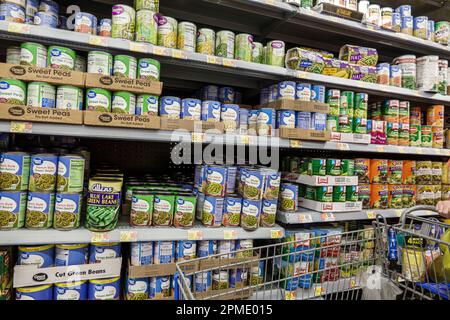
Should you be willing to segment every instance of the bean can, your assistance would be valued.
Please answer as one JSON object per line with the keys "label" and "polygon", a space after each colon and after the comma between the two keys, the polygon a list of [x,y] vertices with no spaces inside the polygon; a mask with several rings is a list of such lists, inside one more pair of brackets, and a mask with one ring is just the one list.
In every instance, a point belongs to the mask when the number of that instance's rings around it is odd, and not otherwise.
{"label": "bean can", "polygon": [[24,226],[25,218],[25,214],[27,199],[27,191],[0,191],[0,230],[18,229]]}
{"label": "bean can", "polygon": [[80,281],[61,283],[55,283],[54,288],[53,296],[55,300],[70,300],[74,301],[83,300],[87,300],[88,286],[88,280]]}
{"label": "bean can", "polygon": [[201,118],[201,100],[189,98],[187,98],[182,100],[181,105],[181,117],[182,119],[195,120],[200,120]]}
{"label": "bean can", "polygon": [[174,206],[175,198],[172,193],[166,192],[167,193],[161,192],[155,195],[153,217],[153,225],[158,226],[170,226],[173,224],[174,210]]}
{"label": "bean can", "polygon": [[103,112],[111,112],[111,92],[107,90],[99,88],[91,88],[86,90],[86,110],[96,111]]}
{"label": "bean can", "polygon": [[1,154],[0,159],[0,190],[7,191],[25,191],[28,189],[30,164],[31,159],[29,154],[24,153],[20,152],[6,152]]}
{"label": "bean can", "polygon": [[235,227],[239,226],[241,217],[242,207],[242,198],[236,195],[228,195],[224,201],[224,205],[222,221],[222,225],[226,227]]}
{"label": "bean can", "polygon": [[115,278],[102,279],[94,280],[89,280],[88,295],[88,300],[118,300],[120,296],[120,290],[121,286],[120,281],[120,276]]}
{"label": "bean can", "polygon": [[134,189],[132,192],[132,197],[130,219],[130,224],[134,226],[148,226],[152,224],[153,209],[154,203],[154,194],[152,191],[144,189]]}
{"label": "bean can", "polygon": [[57,193],[55,197],[54,219],[53,224],[53,228],[61,230],[70,230],[78,228],[80,224],[81,211],[82,201],[82,194],[78,193]]}
{"label": "bean can", "polygon": [[153,59],[147,58],[142,58],[138,60],[137,74],[137,78],[142,79],[146,79],[151,80],[158,81],[160,77],[160,65],[159,61]]}
{"label": "bean can", "polygon": [[262,203],[261,211],[260,224],[261,227],[272,227],[275,225],[275,221],[278,201],[276,200],[263,200]]}
{"label": "bean can", "polygon": [[57,170],[58,174],[57,179],[57,192],[63,192],[74,193],[83,191],[85,160],[83,157],[76,155],[66,155],[58,157],[58,165]]}
{"label": "bean can", "polygon": [[26,216],[26,227],[32,229],[45,229],[50,228],[53,224],[54,205],[55,197],[55,193],[29,192],[28,194]]}
{"label": "bean can", "polygon": [[177,37],[178,21],[173,18],[166,16],[160,15],[158,21],[158,28],[157,45],[169,48],[176,48],[177,42]]}
{"label": "bean can", "polygon": [[37,286],[21,288],[17,288],[16,291],[16,300],[53,300],[53,288],[52,284],[47,284],[45,285]]}
{"label": "bean can", "polygon": [[214,30],[206,28],[202,28],[198,30],[197,34],[196,47],[196,51],[199,53],[210,55],[214,55],[215,51],[215,34]]}
{"label": "bean can", "polygon": [[112,27],[111,38],[119,38],[129,40],[134,40],[135,32],[135,27],[136,19],[135,21],[136,14],[135,10],[131,7],[126,5],[121,5],[120,4],[112,6]]}
{"label": "bean can", "polygon": [[204,226],[211,227],[220,227],[222,223],[224,202],[224,198],[218,198],[210,196],[206,196],[203,204],[202,217],[202,222]]}
{"label": "bean can", "polygon": [[176,248],[175,243],[174,241],[157,241],[159,242],[155,242],[154,249],[154,264],[167,264],[174,263],[175,261]]}
{"label": "bean can", "polygon": [[161,98],[160,103],[160,112],[159,112],[161,117],[165,117],[171,119],[180,119],[181,113],[181,99],[177,97],[166,96]]}
{"label": "bean can", "polygon": [[55,247],[55,266],[63,266],[80,265],[87,264],[89,259],[89,244],[57,244]]}
{"label": "bean can", "polygon": [[134,57],[126,55],[116,55],[114,58],[113,76],[117,76],[124,77],[134,79],[136,78],[137,70],[137,61]]}
{"label": "bean can", "polygon": [[51,192],[55,190],[56,182],[57,165],[58,159],[56,155],[52,154],[36,154],[31,157],[30,176],[29,190],[35,192]]}
{"label": "bean can", "polygon": [[196,43],[197,29],[196,25],[190,22],[179,22],[178,26],[177,49],[190,52],[195,52],[196,50]]}
{"label": "bean can", "polygon": [[94,15],[84,12],[79,12],[75,14],[74,27],[74,31],[77,32],[86,33],[96,35],[97,33],[97,19]]}
{"label": "bean can", "polygon": [[197,200],[193,194],[187,193],[185,194],[181,194],[175,197],[174,220],[174,226],[177,228],[191,228],[193,227],[195,216],[194,218]]}
{"label": "bean can", "polygon": [[91,244],[89,251],[89,264],[95,263],[99,263],[102,261],[121,257],[121,244],[113,242],[111,243],[95,243]]}
{"label": "bean can", "polygon": [[250,62],[252,59],[252,52],[253,36],[252,36],[248,34],[237,34],[235,40],[235,53],[234,55],[235,59]]}
{"label": "bean can", "polygon": [[150,10],[143,9],[136,12],[136,29],[135,40],[138,42],[142,42],[149,43],[155,45],[157,44],[157,40],[158,20],[159,22],[158,14]]}
{"label": "bean can", "polygon": [[132,243],[131,244],[131,256],[130,261],[132,266],[140,266],[149,265],[153,264],[153,259],[154,253],[153,242],[134,242]]}

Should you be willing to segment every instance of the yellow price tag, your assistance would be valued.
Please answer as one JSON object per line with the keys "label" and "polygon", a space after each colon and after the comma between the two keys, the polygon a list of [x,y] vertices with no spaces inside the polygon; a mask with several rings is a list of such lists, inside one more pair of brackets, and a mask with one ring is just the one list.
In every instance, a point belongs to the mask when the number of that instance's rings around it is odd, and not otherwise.
{"label": "yellow price tag", "polygon": [[249,145],[249,140],[250,140],[248,135],[242,135],[238,136],[240,137],[240,142],[245,145]]}
{"label": "yellow price tag", "polygon": [[121,231],[120,234],[120,242],[136,242],[137,240],[137,231]]}
{"label": "yellow price tag", "polygon": [[109,232],[92,232],[91,235],[91,243],[99,243],[110,242],[110,236]]}
{"label": "yellow price tag", "polygon": [[237,239],[237,231],[235,230],[224,230],[224,240],[233,240]]}
{"label": "yellow price tag", "polygon": [[398,147],[398,149],[399,153],[403,153],[401,154],[406,153],[406,148],[404,147],[400,147],[402,146]]}
{"label": "yellow price tag", "polygon": [[203,232],[199,230],[189,230],[188,233],[188,240],[192,241],[201,240],[203,239]]}
{"label": "yellow price tag", "polygon": [[166,56],[168,55],[167,53],[168,49],[161,47],[153,47],[153,54],[162,56]]}
{"label": "yellow price tag", "polygon": [[293,148],[301,148],[302,144],[300,140],[290,140],[290,147]]}
{"label": "yellow price tag", "polygon": [[275,3],[275,0],[265,0],[265,3],[272,5]]}
{"label": "yellow price tag", "polygon": [[107,46],[108,42],[108,38],[107,37],[95,36],[93,35],[89,37],[89,44],[99,46]]}
{"label": "yellow price tag", "polygon": [[376,217],[376,213],[373,211],[367,211],[367,215],[368,219],[375,219]]}
{"label": "yellow price tag", "polygon": [[385,152],[385,147],[382,145],[377,145],[376,147],[376,151],[379,152]]}
{"label": "yellow price tag", "polygon": [[333,213],[322,213],[321,216],[322,221],[326,221],[327,222],[331,221],[335,221],[335,217],[334,217]]}
{"label": "yellow price tag", "polygon": [[8,26],[8,32],[19,33],[25,34],[29,34],[31,29],[30,25],[18,23],[9,23]]}
{"label": "yellow price tag", "polygon": [[302,223],[312,223],[313,221],[312,216],[309,214],[301,214],[297,217],[299,217],[299,222]]}
{"label": "yellow price tag", "polygon": [[207,55],[206,58],[206,62],[210,64],[220,64],[218,65],[222,64],[222,62],[220,58],[215,56]]}
{"label": "yellow price tag", "polygon": [[306,72],[300,71],[295,71],[294,73],[294,77],[302,79],[307,79],[308,75]]}
{"label": "yellow price tag", "polygon": [[21,122],[11,121],[10,126],[10,132],[13,133],[32,133],[32,129],[33,125],[31,122]]}
{"label": "yellow price tag", "polygon": [[356,281],[353,279],[351,279],[350,284],[350,288],[355,288],[356,286]]}
{"label": "yellow price tag", "polygon": [[296,291],[287,291],[286,289],[285,294],[285,300],[296,300]]}
{"label": "yellow price tag", "polygon": [[273,230],[269,231],[271,232],[271,238],[274,239],[278,239],[282,238],[283,234],[282,230]]}
{"label": "yellow price tag", "polygon": [[202,143],[204,138],[204,134],[200,132],[193,132],[192,135],[192,142],[201,143]]}
{"label": "yellow price tag", "polygon": [[402,217],[401,216],[403,212],[404,211],[400,209],[396,209],[395,211],[395,215],[398,217]]}
{"label": "yellow price tag", "polygon": [[144,43],[141,43],[130,41],[129,45],[129,49],[130,51],[139,52],[144,52],[142,53],[150,52],[150,48],[148,44]]}
{"label": "yellow price tag", "polygon": [[173,48],[172,53],[172,57],[178,59],[182,59],[186,60],[187,59],[187,55],[184,51],[180,50],[174,50]]}
{"label": "yellow price tag", "polygon": [[322,287],[320,286],[316,286],[314,292],[315,296],[319,296],[322,295]]}
{"label": "yellow price tag", "polygon": [[342,150],[346,151],[350,150],[350,148],[349,144],[345,143],[337,143],[337,146],[338,150]]}
{"label": "yellow price tag", "polygon": [[234,68],[236,67],[236,60],[224,58],[222,58],[222,64],[227,67],[231,67]]}

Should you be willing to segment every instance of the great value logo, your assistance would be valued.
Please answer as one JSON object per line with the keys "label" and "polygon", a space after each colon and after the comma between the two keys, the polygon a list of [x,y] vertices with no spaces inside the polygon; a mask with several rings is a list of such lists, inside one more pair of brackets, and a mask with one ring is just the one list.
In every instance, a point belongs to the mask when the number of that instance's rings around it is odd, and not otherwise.
{"label": "great value logo", "polygon": [[34,275],[33,278],[34,281],[41,282],[46,281],[48,279],[48,275],[44,273],[38,273]]}

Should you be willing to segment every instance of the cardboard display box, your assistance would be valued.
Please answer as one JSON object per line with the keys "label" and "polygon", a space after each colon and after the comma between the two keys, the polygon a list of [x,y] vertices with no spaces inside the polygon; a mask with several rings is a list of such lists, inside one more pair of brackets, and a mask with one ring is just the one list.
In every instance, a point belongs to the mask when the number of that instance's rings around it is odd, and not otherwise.
{"label": "cardboard display box", "polygon": [[50,108],[39,108],[8,104],[0,103],[0,119],[5,120],[21,121],[42,122],[54,123],[75,124],[83,124],[83,111],[79,110],[73,110]]}
{"label": "cardboard display box", "polygon": [[313,112],[324,113],[329,114],[330,109],[328,104],[314,101],[303,101],[293,100],[281,99],[269,103],[264,105],[260,105],[259,108],[272,108],[276,110],[290,110],[306,112]]}
{"label": "cardboard display box", "polygon": [[161,129],[160,117],[154,116],[140,115],[142,116],[117,113],[113,113],[92,111],[84,111],[84,124],[87,125],[99,126],[116,127],[132,128],[145,129]]}
{"label": "cardboard display box", "polygon": [[280,129],[279,130],[279,137],[281,138],[301,140],[325,141],[329,141],[331,137],[331,135],[330,131],[321,131],[304,129],[290,128],[282,128]]}
{"label": "cardboard display box", "polygon": [[283,173],[283,179],[291,182],[304,184],[311,186],[351,186],[358,185],[358,176],[314,176],[302,175],[295,173]]}
{"label": "cardboard display box", "polygon": [[13,288],[25,287],[64,282],[100,279],[119,277],[121,273],[122,259],[120,258],[112,259],[104,260],[99,263],[88,264],[45,268],[39,268],[35,265],[16,265],[14,268]]}
{"label": "cardboard display box", "polygon": [[208,130],[215,130],[219,133],[224,133],[224,127],[223,123],[219,122],[214,122],[198,121],[182,119],[175,119],[161,118],[161,130],[171,130],[184,129],[191,132],[204,132]]}
{"label": "cardboard display box", "polygon": [[0,63],[0,77],[5,78],[11,78],[26,81],[40,81],[49,83],[55,85],[71,85],[80,87],[84,87],[86,75],[85,73],[69,70],[49,68],[44,68],[32,66],[18,65]]}
{"label": "cardboard display box", "polygon": [[128,91],[137,94],[153,94],[158,96],[161,95],[163,83],[161,82],[142,79],[133,79],[121,77],[109,76],[98,74],[92,74],[88,73],[86,76],[85,86],[88,88],[101,88],[113,91]]}

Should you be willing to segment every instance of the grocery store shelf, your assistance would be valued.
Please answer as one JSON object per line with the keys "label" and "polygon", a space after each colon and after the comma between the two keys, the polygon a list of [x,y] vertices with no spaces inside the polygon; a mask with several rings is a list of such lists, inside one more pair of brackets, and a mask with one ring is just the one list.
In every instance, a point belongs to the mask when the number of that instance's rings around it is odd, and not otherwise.
{"label": "grocery store shelf", "polygon": [[[427,103],[450,105],[450,97],[438,94],[433,94],[406,89],[358,81],[299,71],[289,70],[284,68],[236,60],[219,58],[197,53],[193,53],[160,47],[142,43],[137,43],[126,40],[99,37],[86,34],[31,25],[23,25],[0,22],[0,38],[21,41],[37,40],[45,44],[58,44],[68,46],[82,51],[97,50],[107,48],[113,53],[128,52],[132,51],[134,55],[155,55],[163,65],[162,68],[164,77],[214,83],[218,83],[240,87],[256,89],[261,88],[258,82],[277,81],[291,79],[300,79],[333,87],[343,89],[360,90],[377,96],[392,97]],[[209,70],[206,74],[199,70]]]}
{"label": "grocery store shelf", "polygon": [[75,230],[67,231],[59,231],[54,229],[36,230],[21,229],[9,231],[0,231],[0,245],[18,245],[47,244],[74,243],[111,242],[161,241],[202,240],[260,239],[276,239],[284,236],[284,228],[277,225],[271,228],[259,228],[254,231],[246,231],[241,228],[207,228],[200,225],[196,225],[191,229],[163,228],[152,227],[144,228],[135,228],[131,227],[125,222],[121,222],[113,231],[102,233],[91,232],[83,227]]}
{"label": "grocery store shelf", "polygon": [[[353,212],[348,212],[329,214],[322,214],[318,212],[302,208],[297,212],[289,212],[277,211],[277,221],[285,225],[296,224],[306,224],[339,221],[371,220],[374,220],[379,213],[386,218],[399,218],[404,210],[400,209],[372,210],[365,210]],[[435,216],[437,215],[434,211],[415,211],[413,215],[422,217]]]}

